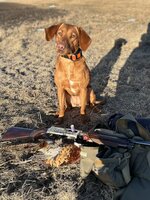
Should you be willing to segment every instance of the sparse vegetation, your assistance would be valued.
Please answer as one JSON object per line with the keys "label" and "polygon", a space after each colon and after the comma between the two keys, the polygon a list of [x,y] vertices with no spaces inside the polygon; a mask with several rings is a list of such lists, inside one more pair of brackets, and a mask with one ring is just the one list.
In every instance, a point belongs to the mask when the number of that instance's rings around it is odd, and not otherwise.
{"label": "sparse vegetation", "polygon": [[[100,121],[103,122],[108,116],[117,112],[146,116],[150,115],[150,26],[149,22],[150,10],[150,0],[138,0],[123,1],[119,0],[109,1],[87,1],[72,0],[60,1],[56,0],[50,1],[38,1],[34,0],[28,1],[16,1],[16,3],[0,1],[0,102],[1,106],[0,111],[0,129],[1,133],[11,126],[16,125],[26,127],[49,127],[54,123],[55,119],[54,113],[57,111],[57,99],[53,77],[56,56],[54,42],[46,42],[43,29],[55,23],[64,22],[77,25],[82,27],[88,32],[92,39],[92,43],[87,52],[83,52],[92,74],[92,85],[98,97],[108,93],[109,98],[107,102],[102,108],[98,108],[96,112],[90,108],[87,109],[87,113],[90,117],[90,122],[86,124],[81,124],[78,113],[80,109],[76,108],[67,112],[63,126],[69,126],[73,123],[77,129],[88,130],[96,123]],[[86,180],[81,180],[79,173],[79,164],[75,164],[56,168],[52,168],[44,165],[43,158],[37,151],[38,144],[6,144],[0,144],[0,199],[5,200],[29,200],[33,199],[46,200],[108,200],[112,199],[112,189],[107,187],[91,174]],[[120,42],[119,38],[127,40],[127,44],[115,43],[116,40]]]}

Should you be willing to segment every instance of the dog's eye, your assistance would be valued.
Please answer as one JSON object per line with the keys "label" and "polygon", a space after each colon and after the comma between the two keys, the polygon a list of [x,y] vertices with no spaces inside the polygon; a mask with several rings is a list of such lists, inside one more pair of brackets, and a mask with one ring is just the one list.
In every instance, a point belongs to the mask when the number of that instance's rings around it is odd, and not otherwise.
{"label": "dog's eye", "polygon": [[76,38],[76,34],[74,33],[72,33],[71,38]]}
{"label": "dog's eye", "polygon": [[62,32],[60,30],[59,32],[58,30],[57,35],[62,36]]}

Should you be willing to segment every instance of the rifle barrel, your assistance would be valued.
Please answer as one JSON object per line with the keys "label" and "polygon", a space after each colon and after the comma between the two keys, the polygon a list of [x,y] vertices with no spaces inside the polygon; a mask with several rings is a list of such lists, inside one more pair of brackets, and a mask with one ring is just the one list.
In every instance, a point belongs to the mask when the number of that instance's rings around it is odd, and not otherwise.
{"label": "rifle barrel", "polygon": [[150,146],[150,141],[146,141],[142,140],[131,139],[126,136],[119,133],[116,133],[115,131],[104,129],[95,129],[95,133],[94,134],[90,134],[90,139],[94,141],[92,142],[96,142],[98,143],[99,141],[99,144],[109,145],[113,147],[122,147],[132,149],[135,145],[136,144],[147,146]]}
{"label": "rifle barrel", "polygon": [[143,145],[146,146],[150,146],[150,141],[137,140],[131,139],[130,141],[135,144]]}

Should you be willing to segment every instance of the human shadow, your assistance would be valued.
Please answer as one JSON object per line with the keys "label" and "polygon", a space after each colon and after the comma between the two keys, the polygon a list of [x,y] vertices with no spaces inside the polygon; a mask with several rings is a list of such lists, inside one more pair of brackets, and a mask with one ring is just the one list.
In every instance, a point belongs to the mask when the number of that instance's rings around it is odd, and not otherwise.
{"label": "human shadow", "polygon": [[92,80],[91,79],[92,85],[92,86],[97,96],[98,95],[101,93],[103,93],[104,90],[107,85],[110,74],[112,69],[114,65],[117,61],[121,53],[122,47],[122,46],[126,44],[128,42],[124,39],[122,38],[118,38],[120,39],[115,40],[114,46],[112,48],[100,61],[91,72],[91,76]]}
{"label": "human shadow", "polygon": [[130,112],[134,115],[138,115],[145,116],[150,113],[150,95],[149,97],[150,91],[150,22],[148,25],[147,32],[142,35],[138,47],[133,50],[128,58],[126,62],[120,71],[119,76],[117,83],[117,86],[116,93],[115,97],[111,99],[111,103],[110,107],[114,107],[115,111],[126,113]]}
{"label": "human shadow", "polygon": [[67,11],[53,7],[41,8],[31,5],[29,5],[16,3],[0,2],[0,26],[4,27],[2,28],[7,28],[11,26],[18,26],[22,24],[24,22],[32,22],[38,20],[42,20],[46,18],[54,18],[59,16],[61,17],[65,15]]}

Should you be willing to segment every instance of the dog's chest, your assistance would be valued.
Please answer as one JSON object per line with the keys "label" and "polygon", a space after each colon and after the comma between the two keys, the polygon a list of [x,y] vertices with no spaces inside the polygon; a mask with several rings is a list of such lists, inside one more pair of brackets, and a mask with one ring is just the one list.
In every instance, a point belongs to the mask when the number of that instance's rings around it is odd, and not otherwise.
{"label": "dog's chest", "polygon": [[56,67],[55,76],[55,81],[56,85],[61,85],[69,94],[74,96],[79,95],[81,86],[83,85],[86,80],[87,75],[86,74],[87,70],[85,69],[88,67],[86,67],[84,58],[82,58],[78,61],[74,62],[68,59],[61,57],[59,57]]}
{"label": "dog's chest", "polygon": [[77,73],[76,67],[74,63],[71,62],[65,65],[67,66],[64,67],[64,71],[65,79],[66,79],[70,81],[77,81],[78,77],[77,78],[78,71]]}
{"label": "dog's chest", "polygon": [[65,66],[65,70],[64,71],[65,74],[64,78],[65,76],[64,84],[65,88],[69,93],[71,92],[73,94],[77,94],[79,91],[80,82],[81,82],[78,70],[77,70],[75,65],[73,64],[75,63],[67,63],[69,64]]}

